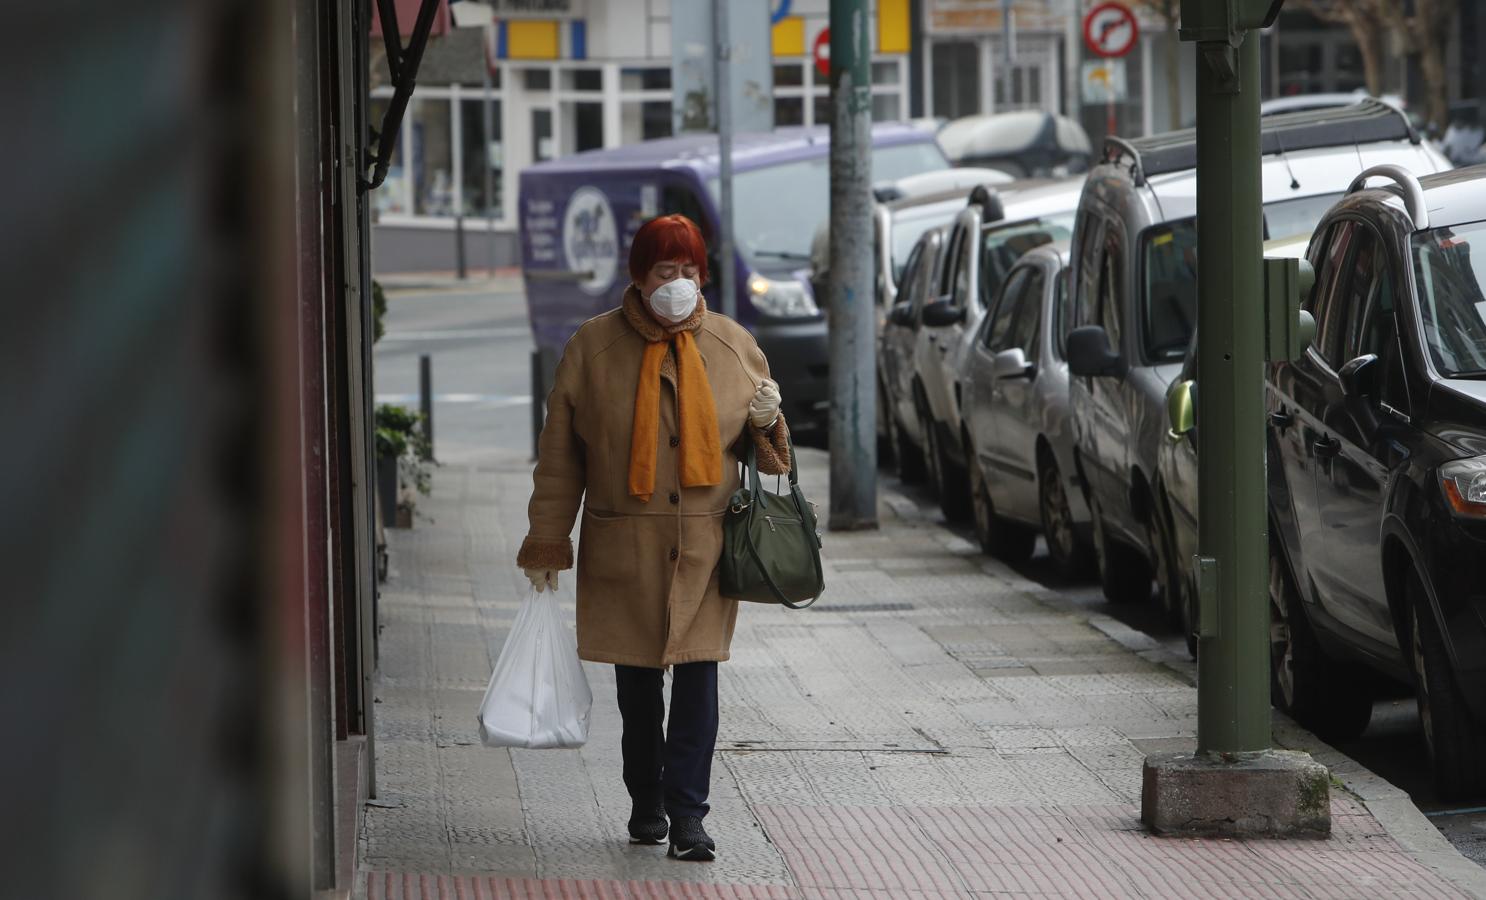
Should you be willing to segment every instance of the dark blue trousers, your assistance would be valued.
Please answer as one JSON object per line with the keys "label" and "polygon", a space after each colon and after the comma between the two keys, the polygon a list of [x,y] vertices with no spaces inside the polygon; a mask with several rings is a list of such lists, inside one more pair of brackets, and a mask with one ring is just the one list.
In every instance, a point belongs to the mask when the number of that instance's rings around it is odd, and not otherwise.
{"label": "dark blue trousers", "polygon": [[616,665],[617,699],[623,722],[622,749],[624,782],[633,800],[648,803],[660,799],[670,817],[692,816],[703,817],[707,814],[712,757],[719,725],[716,662],[699,662],[674,665],[669,724],[664,723],[663,669]]}

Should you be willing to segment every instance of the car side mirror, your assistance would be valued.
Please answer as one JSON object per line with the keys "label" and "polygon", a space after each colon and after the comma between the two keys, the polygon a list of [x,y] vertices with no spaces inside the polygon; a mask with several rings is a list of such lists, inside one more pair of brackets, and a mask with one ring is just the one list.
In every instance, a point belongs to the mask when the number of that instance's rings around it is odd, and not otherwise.
{"label": "car side mirror", "polygon": [[1020,348],[1010,348],[997,353],[992,359],[992,376],[997,379],[1031,379],[1035,373],[1035,365],[1027,360],[1024,351]]}
{"label": "car side mirror", "polygon": [[908,328],[913,327],[913,308],[911,302],[905,301],[894,305],[888,313],[887,321],[894,326]]}
{"label": "car side mirror", "polygon": [[957,324],[963,321],[965,317],[965,307],[956,306],[951,300],[939,300],[926,306],[922,312],[922,321],[924,325],[936,328],[945,327]]}
{"label": "car side mirror", "polygon": [[1362,399],[1375,397],[1377,392],[1377,383],[1379,372],[1378,357],[1374,354],[1368,354],[1352,359],[1343,365],[1338,374],[1344,396],[1350,399]]}
{"label": "car side mirror", "polygon": [[1104,329],[1097,325],[1088,325],[1073,329],[1068,333],[1066,341],[1066,353],[1070,371],[1074,376],[1085,377],[1124,376],[1127,367],[1121,356],[1111,348],[1108,336]]}
{"label": "car side mirror", "polygon": [[1167,438],[1175,444],[1195,428],[1194,383],[1191,379],[1174,382],[1167,394],[1166,400],[1168,424]]}

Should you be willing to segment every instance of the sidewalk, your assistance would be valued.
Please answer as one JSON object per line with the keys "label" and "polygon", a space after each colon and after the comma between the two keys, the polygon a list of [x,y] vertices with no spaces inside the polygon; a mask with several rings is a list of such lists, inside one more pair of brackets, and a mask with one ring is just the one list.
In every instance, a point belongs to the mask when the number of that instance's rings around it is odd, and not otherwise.
{"label": "sidewalk", "polygon": [[[1333,837],[1328,841],[1177,840],[1149,837],[1138,824],[1141,760],[1150,751],[1192,746],[1197,695],[1188,678],[1051,593],[977,552],[906,498],[888,493],[879,532],[826,535],[827,595],[804,613],[746,604],[721,679],[722,724],[708,827],[720,845],[717,863],[691,864],[667,860],[663,848],[627,845],[612,668],[588,666],[595,697],[591,742],[580,751],[499,751],[480,747],[473,719],[495,654],[527,587],[512,561],[524,532],[530,464],[515,457],[489,468],[440,468],[415,530],[394,533],[393,574],[383,597],[377,744],[379,795],[364,811],[358,898],[603,897],[607,898],[1270,897],[1340,898],[1485,896],[1486,875],[1425,833],[1406,836],[1412,855],[1351,792],[1333,788]],[[801,481],[817,503],[827,499],[825,456],[805,449]],[[1313,743],[1348,778],[1368,779],[1344,758]],[[1286,743],[1315,741],[1291,727]]]}

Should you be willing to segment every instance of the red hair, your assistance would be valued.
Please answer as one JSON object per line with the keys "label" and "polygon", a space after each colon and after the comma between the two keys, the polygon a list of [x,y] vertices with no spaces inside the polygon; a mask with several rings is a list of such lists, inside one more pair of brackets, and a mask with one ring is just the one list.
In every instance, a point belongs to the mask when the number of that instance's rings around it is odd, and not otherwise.
{"label": "red hair", "polygon": [[698,226],[687,217],[679,214],[659,216],[643,224],[633,238],[629,256],[629,270],[632,280],[637,284],[643,282],[652,267],[661,261],[686,260],[697,266],[699,284],[707,284],[707,257],[705,240]]}

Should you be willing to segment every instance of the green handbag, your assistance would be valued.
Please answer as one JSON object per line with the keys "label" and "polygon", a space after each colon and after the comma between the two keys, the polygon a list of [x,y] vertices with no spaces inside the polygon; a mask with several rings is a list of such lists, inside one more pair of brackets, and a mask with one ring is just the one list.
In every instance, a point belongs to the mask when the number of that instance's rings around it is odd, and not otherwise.
{"label": "green handbag", "polygon": [[794,610],[810,606],[824,589],[820,552],[821,542],[814,511],[798,485],[794,449],[790,442],[789,494],[776,494],[762,490],[753,439],[745,439],[745,484],[732,496],[724,521],[724,537],[720,576],[720,594],[743,601],[782,604]]}

